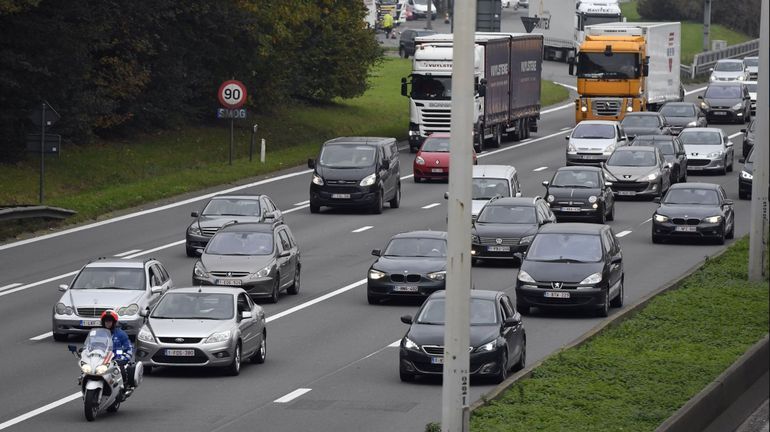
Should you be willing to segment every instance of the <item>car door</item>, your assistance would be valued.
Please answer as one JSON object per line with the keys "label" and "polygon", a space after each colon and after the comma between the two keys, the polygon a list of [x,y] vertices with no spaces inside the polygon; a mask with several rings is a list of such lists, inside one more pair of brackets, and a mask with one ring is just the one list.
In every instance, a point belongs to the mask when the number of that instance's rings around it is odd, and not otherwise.
{"label": "car door", "polygon": [[601,192],[605,205],[605,208],[612,208],[614,205],[614,195],[611,189],[606,182],[603,174],[599,173],[598,175]]}
{"label": "car door", "polygon": [[619,281],[621,280],[623,272],[622,259],[622,254],[619,243],[611,229],[608,227],[601,232],[603,247],[605,251],[605,266],[608,270],[608,281],[610,289],[610,298],[613,298],[619,288]]}
{"label": "car door", "polygon": [[[248,296],[244,293],[239,293],[237,297],[237,315],[236,320],[238,324],[241,335],[242,343],[242,355],[245,357],[254,352],[254,351],[258,345],[257,335],[258,327],[256,319],[253,312],[253,306],[249,301]],[[251,313],[251,317],[247,318],[242,317],[242,312],[247,312]]]}
{"label": "car door", "polygon": [[685,173],[687,169],[687,158],[686,153],[683,146],[681,142],[678,138],[673,138],[673,144],[675,155],[678,165],[678,170],[677,172],[680,178],[683,178],[683,173]]}
{"label": "car door", "polygon": [[286,239],[283,228],[278,228],[274,233],[275,243],[277,252],[276,257],[277,266],[280,278],[279,281],[279,287],[282,288],[288,285],[288,281],[293,280],[294,275],[290,272],[292,271],[291,260],[291,248],[285,239]]}
{"label": "car door", "polygon": [[392,142],[384,146],[384,150],[385,154],[389,161],[389,171],[391,182],[392,191],[393,191],[392,197],[395,197],[396,190],[399,186],[400,178],[400,164],[398,156],[398,150],[397,145],[395,141]]}
{"label": "car door", "polygon": [[281,244],[283,250],[288,253],[285,269],[281,274],[285,273],[286,279],[285,283],[288,285],[293,282],[297,269],[297,252],[296,248],[292,243],[287,227],[279,231],[279,236]]}
{"label": "car door", "polygon": [[727,199],[727,195],[722,186],[718,186],[718,191],[721,209],[724,215],[725,221],[725,229],[729,230],[734,223],[734,207],[731,200]]}
{"label": "car door", "polygon": [[[506,340],[508,345],[508,353],[509,363],[517,360],[521,354],[524,344],[524,337],[523,324],[520,322],[513,326],[503,326],[504,332],[503,336]],[[516,313],[512,303],[507,295],[499,295],[499,307],[503,316],[503,321],[504,323],[506,318],[512,318]]]}

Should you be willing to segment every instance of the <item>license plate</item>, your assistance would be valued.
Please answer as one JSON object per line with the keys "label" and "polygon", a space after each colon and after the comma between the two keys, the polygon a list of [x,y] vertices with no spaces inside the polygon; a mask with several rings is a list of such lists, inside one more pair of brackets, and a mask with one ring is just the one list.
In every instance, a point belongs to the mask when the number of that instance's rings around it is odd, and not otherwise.
{"label": "license plate", "polygon": [[434,168],[430,170],[432,171],[430,172],[435,173],[443,173],[443,169],[439,168]]}
{"label": "license plate", "polygon": [[488,246],[487,250],[491,252],[508,252],[510,251],[510,247],[508,246]]}
{"label": "license plate", "polygon": [[676,228],[675,226],[675,231],[682,232],[695,232],[697,231],[697,227],[695,226],[677,226]]}
{"label": "license plate", "polygon": [[216,285],[231,286],[241,286],[243,282],[239,279],[219,279],[217,280],[216,281]]}
{"label": "license plate", "polygon": [[183,357],[192,356],[196,355],[194,350],[184,349],[167,349],[165,350],[165,354],[166,356],[175,357]]}
{"label": "license plate", "polygon": [[444,358],[442,357],[431,357],[431,363],[434,364],[444,364]]}
{"label": "license plate", "polygon": [[418,291],[418,287],[416,286],[395,286],[393,291],[400,292],[416,292]]}
{"label": "license plate", "polygon": [[581,210],[581,208],[577,207],[562,207],[562,209],[561,210],[565,212],[580,212]]}
{"label": "license plate", "polygon": [[348,199],[350,198],[350,194],[332,194],[332,198],[335,199]]}
{"label": "license plate", "polygon": [[727,112],[717,111],[712,112],[713,115],[718,115],[722,116],[727,115]]}
{"label": "license plate", "polygon": [[101,326],[101,324],[100,320],[81,320],[80,322],[80,326],[85,327],[97,327]]}
{"label": "license plate", "polygon": [[570,298],[570,294],[569,292],[561,291],[547,291],[544,293],[544,297],[551,298]]}
{"label": "license plate", "polygon": [[635,195],[635,192],[631,191],[619,191],[618,194],[622,196],[631,196]]}

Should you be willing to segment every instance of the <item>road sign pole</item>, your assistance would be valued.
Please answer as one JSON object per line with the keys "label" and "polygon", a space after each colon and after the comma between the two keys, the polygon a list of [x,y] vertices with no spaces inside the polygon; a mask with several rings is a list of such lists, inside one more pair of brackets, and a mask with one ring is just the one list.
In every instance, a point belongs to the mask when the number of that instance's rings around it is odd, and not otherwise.
{"label": "road sign pole", "polygon": [[39,203],[43,205],[44,199],[44,172],[45,168],[44,164],[45,160],[45,127],[46,125],[45,114],[47,102],[43,102],[41,106],[41,132],[40,155],[40,166],[39,189]]}
{"label": "road sign pole", "polygon": [[249,161],[251,162],[253,158],[254,149],[256,144],[256,134],[258,129],[258,125],[254,123],[252,130],[249,152]]}
{"label": "road sign pole", "polygon": [[760,34],[765,36],[760,38],[759,55],[759,69],[757,99],[757,117],[755,121],[757,132],[753,152],[752,204],[751,202],[749,265],[749,280],[761,282],[765,271],[765,264],[767,248],[768,222],[768,153],[768,140],[770,136],[770,101],[768,97],[770,90],[768,80],[770,79],[768,55],[770,48],[768,41],[769,24],[768,19],[768,2],[762,2],[760,18]]}
{"label": "road sign pole", "polygon": [[449,179],[448,218],[448,252],[447,260],[444,350],[441,431],[446,432],[467,432],[469,423],[469,331],[469,299],[471,283],[471,215],[472,143],[468,138],[473,135],[474,83],[474,58],[476,7],[476,1],[455,1],[453,49],[451,128],[450,143],[450,165],[452,169]]}
{"label": "road sign pole", "polygon": [[234,139],[234,120],[231,115],[230,122],[230,136],[229,157],[229,165],[232,165],[233,161]]}
{"label": "road sign pole", "polygon": [[432,21],[431,23],[432,17],[432,0],[428,0],[427,3],[427,23],[425,28],[428,29],[432,29]]}

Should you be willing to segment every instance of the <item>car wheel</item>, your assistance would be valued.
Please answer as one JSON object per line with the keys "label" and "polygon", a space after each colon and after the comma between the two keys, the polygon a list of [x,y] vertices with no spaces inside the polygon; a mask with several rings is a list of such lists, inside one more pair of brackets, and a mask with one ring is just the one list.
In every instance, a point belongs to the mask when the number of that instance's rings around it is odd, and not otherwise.
{"label": "car wheel", "polygon": [[382,214],[384,205],[384,194],[382,190],[380,190],[377,195],[376,200],[376,202],[370,211],[374,214]]}
{"label": "car wheel", "polygon": [[729,168],[728,166],[726,169],[727,172],[732,172],[734,168],[734,156],[731,157]]}
{"label": "car wheel", "polygon": [[301,277],[301,267],[297,266],[295,273],[294,279],[292,285],[288,288],[287,289],[287,293],[291,295],[297,295],[300,289]]}
{"label": "car wheel", "polygon": [[662,237],[658,236],[659,235],[652,234],[652,242],[655,244],[659,244],[663,242],[663,241]]}
{"label": "car wheel", "polygon": [[610,210],[606,218],[607,221],[614,221],[615,217],[615,210],[614,203],[610,206]]}
{"label": "car wheel", "polygon": [[275,277],[275,281],[274,282],[272,291],[268,300],[271,303],[277,303],[279,298],[280,284],[280,274],[277,273]]}
{"label": "car wheel", "polygon": [[195,249],[188,246],[186,246],[186,253],[187,257],[196,257],[197,255]]}
{"label": "car wheel", "polygon": [[413,179],[415,183],[419,183],[423,181],[422,177],[420,177],[416,175],[415,176],[414,174]]}
{"label": "car wheel", "polygon": [[262,340],[258,349],[254,354],[251,359],[252,363],[261,364],[265,363],[266,359],[266,333],[263,332]]}
{"label": "car wheel", "polygon": [[515,371],[519,371],[525,368],[526,366],[526,339],[524,339],[521,351],[518,362],[515,364],[514,369]]}
{"label": "car wheel", "polygon": [[370,305],[375,305],[379,304],[382,298],[378,295],[370,293],[367,293],[367,300]]}
{"label": "car wheel", "polygon": [[399,372],[400,380],[403,382],[413,382],[415,379],[415,375],[406,371],[400,368]]}
{"label": "car wheel", "polygon": [[58,342],[64,342],[68,340],[68,334],[58,333],[53,332],[53,339]]}
{"label": "car wheel", "polygon": [[496,383],[500,383],[504,381],[508,376],[508,364],[507,351],[506,353],[507,348],[505,346],[501,347],[502,353],[499,362],[498,373],[494,375],[494,380]]}
{"label": "car wheel", "polygon": [[599,308],[596,311],[596,315],[599,317],[607,317],[609,314],[610,301],[609,294],[609,289],[605,290],[604,289],[603,301],[603,305]]}
{"label": "car wheel", "polygon": [[716,243],[719,245],[723,245],[725,243],[726,237],[726,227],[723,222],[720,237],[719,235],[716,239]]}
{"label": "car wheel", "polygon": [[621,280],[618,295],[614,298],[611,301],[611,306],[615,308],[620,308],[623,306],[624,302],[624,280],[622,277]]}
{"label": "car wheel", "polygon": [[604,211],[600,211],[596,218],[596,223],[603,224],[605,224],[607,219],[606,217],[606,213]]}
{"label": "car wheel", "polygon": [[227,375],[234,376],[238,376],[240,372],[242,357],[240,341],[236,345],[233,357],[231,364],[227,367],[226,371]]}
{"label": "car wheel", "polygon": [[310,212],[314,214],[317,213],[319,213],[320,209],[320,205],[314,204],[311,202],[309,206]]}
{"label": "car wheel", "polygon": [[392,200],[389,201],[389,204],[390,208],[399,208],[400,206],[401,194],[401,186],[399,182],[395,194]]}

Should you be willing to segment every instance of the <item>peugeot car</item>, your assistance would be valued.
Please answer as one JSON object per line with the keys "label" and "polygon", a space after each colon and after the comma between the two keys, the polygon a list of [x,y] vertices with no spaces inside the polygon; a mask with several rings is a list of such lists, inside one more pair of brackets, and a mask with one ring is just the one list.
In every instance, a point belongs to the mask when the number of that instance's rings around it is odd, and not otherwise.
{"label": "peugeot car", "polygon": [[605,178],[611,183],[611,188],[616,195],[623,197],[660,196],[667,191],[671,184],[670,168],[658,148],[646,146],[630,146],[617,149],[603,166]]}
{"label": "peugeot car", "polygon": [[559,168],[550,181],[544,181],[542,185],[546,187],[546,199],[551,210],[560,221],[575,219],[586,219],[600,223],[604,223],[608,220],[614,220],[615,201],[613,193],[608,182],[605,181],[601,169],[597,167],[577,166]]}
{"label": "peugeot car", "polygon": [[678,136],[683,144],[688,158],[688,170],[693,171],[715,171],[721,174],[732,171],[734,166],[734,144],[721,128],[699,128],[685,130]]}
{"label": "peugeot car", "polygon": [[724,190],[720,185],[707,183],[688,183],[674,185],[660,201],[660,206],[652,216],[652,243],[660,243],[665,240],[678,239],[686,240],[699,239],[712,239],[722,245],[726,239],[733,239],[735,227],[733,201],[727,198]]}
{"label": "peugeot car", "polygon": [[637,136],[631,144],[631,146],[647,146],[656,147],[663,156],[669,168],[671,184],[687,181],[687,156],[683,145],[678,137],[666,135],[644,135]]}
{"label": "peugeot car", "polygon": [[667,123],[672,134],[679,134],[684,128],[697,127],[707,127],[707,122],[706,117],[703,111],[695,104],[691,102],[667,102],[660,108],[659,113],[664,116]]}

